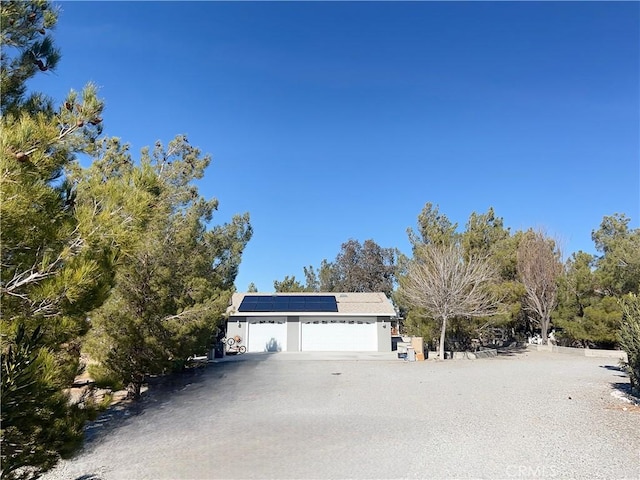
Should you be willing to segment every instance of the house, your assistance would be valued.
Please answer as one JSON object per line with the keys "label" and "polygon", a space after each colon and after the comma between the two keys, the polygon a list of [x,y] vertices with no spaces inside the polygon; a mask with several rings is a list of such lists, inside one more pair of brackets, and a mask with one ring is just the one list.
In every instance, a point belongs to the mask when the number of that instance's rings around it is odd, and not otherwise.
{"label": "house", "polygon": [[322,351],[391,352],[391,330],[397,316],[394,306],[383,292],[368,293],[278,293],[272,294],[234,293],[228,310],[227,338],[239,337],[248,352],[315,352]]}

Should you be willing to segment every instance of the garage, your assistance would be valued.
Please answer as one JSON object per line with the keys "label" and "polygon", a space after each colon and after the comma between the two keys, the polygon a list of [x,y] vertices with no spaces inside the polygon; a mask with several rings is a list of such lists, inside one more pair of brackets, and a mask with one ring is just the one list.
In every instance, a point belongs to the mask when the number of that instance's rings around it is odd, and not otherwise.
{"label": "garage", "polygon": [[339,319],[315,318],[308,318],[303,321],[301,327],[301,351],[378,351],[378,338],[375,318]]}
{"label": "garage", "polygon": [[239,338],[236,345],[245,348],[247,353],[285,352],[390,352],[392,347],[390,331],[397,320],[397,313],[390,299],[382,292],[294,292],[260,293],[254,292],[240,293],[236,292],[232,296],[227,312],[226,338]]}
{"label": "garage", "polygon": [[287,330],[286,317],[281,318],[249,318],[248,327],[247,352],[279,352],[287,350]]}

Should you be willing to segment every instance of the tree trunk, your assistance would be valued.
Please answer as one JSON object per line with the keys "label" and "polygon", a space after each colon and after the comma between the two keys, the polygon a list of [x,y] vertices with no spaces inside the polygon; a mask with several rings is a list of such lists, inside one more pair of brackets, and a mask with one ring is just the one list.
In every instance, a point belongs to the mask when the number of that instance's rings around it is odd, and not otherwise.
{"label": "tree trunk", "polygon": [[542,342],[543,346],[548,344],[548,331],[550,320],[549,316],[541,318],[540,324],[541,330]]}
{"label": "tree trunk", "polygon": [[138,401],[141,397],[141,390],[145,380],[145,376],[137,373],[129,384],[127,389],[129,398],[131,398]]}
{"label": "tree trunk", "polygon": [[445,358],[445,337],[447,320],[446,316],[442,316],[442,323],[440,339],[439,352],[439,356],[440,360],[444,360]]}

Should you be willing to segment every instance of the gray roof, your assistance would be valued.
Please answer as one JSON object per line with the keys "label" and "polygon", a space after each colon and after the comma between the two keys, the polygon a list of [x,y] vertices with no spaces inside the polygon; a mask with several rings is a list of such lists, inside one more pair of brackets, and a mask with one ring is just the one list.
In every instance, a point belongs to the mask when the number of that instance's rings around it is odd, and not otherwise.
{"label": "gray roof", "polygon": [[226,312],[231,316],[271,316],[278,315],[279,312],[238,312],[238,308],[246,295],[285,295],[290,296],[301,295],[310,296],[321,295],[325,296],[328,295],[336,297],[338,312],[281,312],[280,315],[311,316],[377,316],[396,317],[396,312],[392,303],[383,292],[354,293],[352,292],[310,292],[292,293],[288,292],[278,293],[233,293],[231,303]]}

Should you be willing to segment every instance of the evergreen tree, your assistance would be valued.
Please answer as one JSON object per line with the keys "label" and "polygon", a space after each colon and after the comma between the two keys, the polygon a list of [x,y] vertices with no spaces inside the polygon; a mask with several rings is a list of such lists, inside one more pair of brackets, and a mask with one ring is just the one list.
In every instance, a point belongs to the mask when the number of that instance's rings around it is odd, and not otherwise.
{"label": "evergreen tree", "polygon": [[457,239],[457,235],[456,230],[458,226],[457,223],[452,223],[446,215],[440,213],[438,206],[428,202],[423,208],[418,217],[418,230],[417,234],[411,227],[407,231],[411,243],[414,249],[420,249],[424,245],[434,244],[437,245],[452,245]]}
{"label": "evergreen tree", "polygon": [[28,2],[11,0],[2,2],[0,9],[1,32],[0,37],[2,47],[0,81],[0,110],[3,116],[9,114],[18,116],[26,110],[33,113],[45,110],[51,114],[53,109],[51,101],[36,92],[25,98],[27,87],[26,82],[38,73],[54,70],[60,58],[60,54],[48,31],[54,28],[57,22],[58,12],[48,1],[42,0]]}
{"label": "evergreen tree", "polygon": [[630,377],[632,390],[636,394],[640,394],[640,298],[636,295],[632,293],[625,296],[621,299],[622,319],[620,326],[619,339],[621,347],[627,352],[628,360],[624,365]]}
{"label": "evergreen tree", "polygon": [[630,229],[628,225],[631,220],[622,213],[603,217],[600,227],[592,232],[592,238],[600,256],[594,256],[581,252],[574,253],[567,261],[554,323],[562,328],[562,336],[572,342],[578,342],[586,346],[613,348],[618,342],[618,325],[623,313],[619,301],[624,295],[640,293],[640,229]]}
{"label": "evergreen tree", "polygon": [[504,223],[502,218],[496,216],[492,207],[484,214],[479,214],[472,212],[466,225],[466,229],[461,236],[461,243],[464,249],[466,256],[471,256],[478,255],[487,256],[492,254],[499,243],[509,238],[509,230],[504,227]]}
{"label": "evergreen tree", "polygon": [[333,266],[336,277],[335,280],[334,291],[354,292],[384,292],[387,296],[391,295],[395,284],[396,250],[392,248],[383,248],[371,239],[367,240],[362,244],[356,240],[351,239],[341,245],[341,250],[337,256]]}
{"label": "evergreen tree", "polygon": [[82,427],[91,410],[86,408],[81,409],[78,405],[70,405],[67,397],[61,390],[68,385],[60,381],[56,359],[50,350],[43,346],[41,329],[37,328],[31,335],[27,335],[24,325],[20,325],[11,344],[2,353],[1,369],[2,449],[2,478],[36,478],[43,472],[54,466],[60,456],[69,456],[82,442]]}
{"label": "evergreen tree", "polygon": [[604,217],[599,229],[592,232],[592,238],[597,249],[601,254],[596,260],[596,277],[597,289],[604,295],[622,296],[628,293],[640,293],[640,229],[629,229],[630,218],[623,214],[615,214]]}
{"label": "evergreen tree", "polygon": [[102,156],[84,175],[84,185],[102,184],[104,188],[91,187],[78,198],[84,202],[107,204],[116,202],[121,205],[118,215],[122,222],[128,220],[128,238],[121,243],[114,288],[107,302],[91,314],[93,328],[89,335],[88,350],[104,367],[129,386],[132,395],[137,397],[148,375],[163,373],[182,366],[189,356],[207,351],[217,324],[228,304],[243,249],[251,236],[248,215],[236,216],[231,223],[207,229],[217,205],[217,201],[203,199],[192,182],[202,177],[210,159],[188,143],[186,137],[180,135],[165,148],[158,142],[153,151],[144,150],[138,167],[134,165],[125,149],[115,142],[106,148]]}
{"label": "evergreen tree", "polygon": [[[458,349],[470,348],[474,338],[486,343],[492,342],[495,338],[495,328],[508,329],[521,327],[522,317],[522,298],[525,290],[518,278],[516,264],[517,250],[521,235],[519,231],[513,237],[504,225],[503,218],[497,217],[492,207],[484,215],[474,212],[470,215],[464,232],[456,232],[457,224],[452,222],[431,203],[427,203],[418,217],[418,233],[409,228],[409,239],[413,247],[414,260],[403,258],[399,261],[398,274],[401,286],[406,282],[408,270],[404,265],[408,266],[417,261],[420,254],[428,245],[443,246],[456,246],[462,251],[465,260],[482,258],[489,262],[495,274],[495,279],[487,287],[495,298],[501,299],[501,308],[488,316],[477,316],[466,318],[448,318],[447,322],[450,327],[447,338],[452,347]],[[409,305],[403,295],[395,295],[395,299],[405,320],[404,325],[408,333],[423,337],[435,345],[441,332],[440,321],[430,317],[426,311],[415,303]]]}
{"label": "evergreen tree", "polygon": [[397,249],[391,248],[383,248],[371,239],[367,240],[362,244],[354,239],[350,239],[341,245],[341,249],[334,262],[323,260],[317,273],[312,266],[304,268],[306,282],[305,291],[339,292],[383,292],[389,297],[392,293],[395,283]]}
{"label": "evergreen tree", "polygon": [[[143,375],[164,370],[207,348],[214,328],[228,302],[244,246],[252,234],[247,215],[238,215],[228,224],[207,228],[218,203],[201,199],[192,181],[201,178],[209,160],[180,136],[165,149],[159,144],[153,152],[144,152],[138,166],[133,163],[127,148],[116,139],[100,140],[102,103],[91,83],[79,93],[72,91],[58,108],[45,96],[27,91],[26,81],[35,74],[53,70],[60,55],[47,34],[57,20],[55,9],[46,1],[0,3],[2,42],[0,81],[2,90],[0,129],[0,231],[1,235],[0,306],[2,385],[1,434],[2,478],[34,478],[55,464],[59,457],[69,455],[80,442],[87,410],[71,404],[65,392],[77,373],[80,351],[88,329],[97,329],[90,337],[105,365],[134,383]],[[97,159],[89,169],[81,169],[75,157],[81,153]]]}
{"label": "evergreen tree", "polygon": [[326,259],[323,259],[319,268],[317,276],[319,283],[319,291],[324,292],[328,292],[339,291],[339,285],[338,274],[337,269],[334,264],[330,262]]}
{"label": "evergreen tree", "polygon": [[620,318],[620,309],[616,298],[603,296],[597,292],[595,273],[595,257],[580,250],[572,255],[565,264],[564,273],[560,283],[558,307],[554,313],[553,324],[561,328],[559,338],[572,343],[579,343],[584,346],[613,347],[617,341],[617,328]]}
{"label": "evergreen tree", "polygon": [[295,276],[290,277],[285,275],[285,278],[281,281],[274,280],[274,292],[303,292],[307,291],[305,286],[296,280]]}
{"label": "evergreen tree", "polygon": [[304,267],[305,283],[305,287],[307,291],[312,292],[316,292],[320,291],[320,282],[317,274],[312,265],[308,267]]}
{"label": "evergreen tree", "polygon": [[48,32],[57,22],[56,10],[46,1],[19,2],[9,1],[0,3],[2,51],[0,62],[1,101],[0,136],[0,230],[1,234],[0,313],[2,368],[2,478],[30,478],[51,467],[60,455],[66,455],[81,436],[82,416],[76,407],[69,405],[63,390],[71,384],[77,369],[81,337],[87,330],[86,314],[104,299],[111,283],[110,268],[113,256],[96,230],[94,217],[80,215],[75,203],[75,191],[67,176],[75,167],[75,154],[91,153],[100,131],[102,104],[93,85],[88,85],[80,95],[72,91],[57,110],[51,100],[38,93],[27,94],[27,80],[37,74],[55,69],[59,55]]}
{"label": "evergreen tree", "polygon": [[316,271],[313,266],[304,267],[304,271],[306,282],[302,291],[315,292],[384,292],[389,298],[392,294],[396,279],[396,260],[398,253],[396,249],[380,247],[374,240],[368,239],[362,244],[354,239],[350,239],[341,245],[341,249],[333,263],[325,259],[321,263],[320,268]]}
{"label": "evergreen tree", "polygon": [[506,330],[526,330],[523,320],[525,316],[522,307],[522,299],[524,295],[524,287],[518,278],[517,269],[517,250],[522,235],[521,231],[512,236],[509,229],[504,227],[504,222],[502,218],[496,216],[492,207],[484,214],[471,213],[465,231],[460,234],[460,241],[465,253],[465,258],[476,256],[486,257],[494,267],[497,273],[496,281],[491,287],[496,297],[502,299],[502,307],[498,313],[490,317],[482,317],[462,323],[468,327],[467,333],[486,343],[495,340],[494,329],[501,328],[503,337]]}

